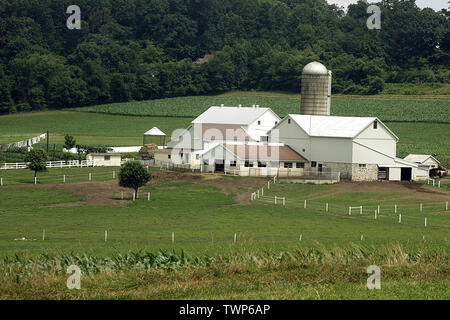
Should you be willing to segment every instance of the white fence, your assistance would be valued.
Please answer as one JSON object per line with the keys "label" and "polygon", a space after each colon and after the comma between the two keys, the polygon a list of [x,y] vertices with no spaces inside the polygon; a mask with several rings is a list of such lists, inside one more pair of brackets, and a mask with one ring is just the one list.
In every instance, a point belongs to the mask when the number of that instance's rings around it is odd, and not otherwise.
{"label": "white fence", "polygon": [[[62,168],[83,167],[94,167],[95,165],[94,161],[83,160],[81,161],[77,160],[73,160],[71,161],[52,161],[46,162],[46,167],[49,168]],[[0,170],[9,170],[26,169],[29,163],[21,162],[17,162],[19,163],[8,163],[0,164]]]}

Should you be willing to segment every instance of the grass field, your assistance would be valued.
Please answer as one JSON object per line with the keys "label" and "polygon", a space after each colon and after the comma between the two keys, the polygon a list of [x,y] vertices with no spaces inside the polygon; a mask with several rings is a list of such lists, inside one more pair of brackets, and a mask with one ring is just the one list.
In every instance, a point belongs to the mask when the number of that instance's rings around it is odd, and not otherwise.
{"label": "grass field", "polygon": [[[21,287],[6,274],[1,272],[0,298],[13,297],[29,297],[28,288],[42,298],[301,298],[411,298],[448,297],[448,231],[450,227],[449,215],[445,211],[445,201],[450,200],[449,192],[418,185],[370,183],[366,184],[312,185],[273,184],[266,196],[286,196],[286,207],[258,201],[248,202],[251,191],[266,184],[265,179],[209,176],[203,178],[155,171],[153,183],[143,189],[141,194],[151,191],[151,202],[144,196],[135,202],[120,199],[115,181],[32,186],[9,186],[1,188],[0,262],[7,271],[10,267],[23,278]],[[58,259],[68,264],[71,260],[80,262],[87,275],[85,290],[76,294],[64,290],[64,281],[48,292],[47,286],[64,278],[64,269],[54,269]],[[370,260],[389,266],[386,281],[387,290],[372,296],[364,288],[365,270]],[[176,262],[176,257],[161,257],[163,266],[146,266],[146,252],[156,254],[159,250],[185,252],[191,257],[187,266]],[[116,284],[110,272],[103,272],[101,259],[114,256],[115,268],[121,271]],[[108,199],[102,204],[78,204],[103,186],[101,196]],[[362,205],[368,209],[361,215],[346,216],[349,205]],[[394,202],[404,216],[401,225],[393,211]],[[372,209],[381,205],[381,215],[374,221]],[[207,287],[216,284],[220,290],[213,292]],[[330,211],[325,213],[324,203],[329,202]],[[308,209],[303,208],[303,199],[308,199]],[[30,277],[29,270],[42,270]],[[133,264],[134,259],[143,259],[141,264]],[[104,231],[108,230],[108,242],[104,240]],[[253,257],[265,262],[258,266]],[[332,257],[341,261],[333,266]],[[423,202],[423,212],[419,211],[419,202]],[[289,254],[297,258],[289,263]],[[42,242],[43,228],[47,238]],[[275,281],[269,287],[264,281]],[[282,251],[287,258],[279,258]],[[249,281],[254,283],[246,291]],[[429,226],[424,227],[425,216]],[[405,254],[414,254],[405,260]],[[172,231],[176,238],[172,244]],[[410,282],[417,275],[421,278]],[[124,260],[118,267],[118,259]],[[153,289],[146,286],[150,281]]]}
{"label": "grass field", "polygon": [[[143,116],[182,117],[195,117],[199,115],[211,106],[224,104],[228,106],[236,106],[240,104],[247,107],[257,104],[263,107],[269,107],[281,117],[285,116],[290,113],[299,113],[300,107],[300,99],[298,95],[266,92],[232,92],[216,96],[204,96],[175,98],[137,102],[121,103],[80,108],[74,109],[81,112],[89,112],[122,115]],[[392,96],[377,96],[373,97],[355,96],[334,96],[332,103],[332,114],[342,116],[373,116],[385,121],[421,122],[433,122],[450,123],[450,100],[447,96],[439,97],[412,97],[400,99]]]}
{"label": "grass field", "polygon": [[[298,299],[449,299],[449,243],[450,217],[444,205],[450,199],[449,185],[444,178],[442,188],[407,183],[341,183],[337,185],[273,185],[259,201],[250,202],[250,193],[267,184],[265,179],[237,177],[195,176],[151,169],[154,178],[150,184],[142,189],[138,200],[132,201],[131,191],[118,187],[113,171],[117,174],[118,168],[51,169],[38,175],[38,184],[34,185],[33,171],[27,170],[0,171],[4,184],[0,189],[0,299],[30,298],[37,299]],[[214,104],[257,104],[270,106],[279,113],[298,112],[298,96],[274,92],[232,92],[220,96],[181,98],[130,104],[125,116],[121,104],[98,107],[103,110],[51,111],[0,116],[0,144],[14,142],[50,131],[50,144],[63,144],[64,133],[74,135],[79,144],[114,146],[141,145],[144,131],[157,126],[169,135],[175,129],[187,127],[194,116],[187,116]],[[333,102],[335,112],[344,115],[376,115],[383,119],[397,120],[386,124],[399,136],[398,155],[403,157],[410,153],[436,153],[443,166],[450,166],[450,141],[449,98],[436,92],[426,96],[401,96],[385,94],[374,97],[336,96]],[[73,262],[83,269],[82,291],[67,291],[65,268]],[[373,263],[382,267],[382,291],[369,291],[364,287],[367,279],[366,268]],[[348,217],[348,206],[362,206],[363,216],[356,212]],[[274,195],[286,198],[286,206],[273,204]],[[174,111],[178,117],[156,117],[162,111],[161,115]],[[379,205],[382,212],[374,220],[374,211]],[[402,224],[394,210],[394,204],[402,215]],[[147,201],[147,192],[151,192],[151,201]]]}

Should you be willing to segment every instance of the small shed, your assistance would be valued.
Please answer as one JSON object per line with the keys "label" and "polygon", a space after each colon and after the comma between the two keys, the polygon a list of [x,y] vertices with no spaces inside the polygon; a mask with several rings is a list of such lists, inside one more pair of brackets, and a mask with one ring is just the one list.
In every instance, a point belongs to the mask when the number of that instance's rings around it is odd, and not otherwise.
{"label": "small shed", "polygon": [[121,154],[119,153],[91,153],[86,156],[87,161],[94,161],[94,165],[96,166],[111,167],[120,167],[121,165]]}
{"label": "small shed", "polygon": [[166,140],[166,134],[156,127],[153,127],[153,128],[145,133],[143,139],[143,145],[154,144],[158,146],[165,146]]}
{"label": "small shed", "polygon": [[432,155],[411,154],[404,158],[404,159],[411,162],[418,164],[420,166],[424,166],[429,168],[430,170],[439,168],[440,164],[440,162]]}

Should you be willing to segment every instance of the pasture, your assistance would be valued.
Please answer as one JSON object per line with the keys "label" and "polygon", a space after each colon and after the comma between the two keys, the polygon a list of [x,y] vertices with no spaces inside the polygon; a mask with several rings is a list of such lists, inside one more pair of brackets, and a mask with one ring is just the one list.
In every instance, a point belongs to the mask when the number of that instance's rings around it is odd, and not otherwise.
{"label": "pasture", "polygon": [[[154,170],[152,182],[142,189],[139,200],[131,201],[131,191],[118,188],[116,180],[55,184],[5,186],[1,188],[0,265],[21,275],[21,287],[6,274],[1,274],[0,297],[29,297],[28,289],[42,298],[225,298],[387,298],[445,298],[449,292],[445,269],[448,261],[448,231],[450,227],[449,212],[445,210],[445,202],[450,200],[450,195],[447,191],[420,184],[346,183],[335,185],[272,184],[267,191],[267,179],[185,174]],[[364,266],[375,262],[391,264],[386,275],[386,291],[370,295],[365,288]],[[88,284],[82,291],[75,293],[64,290],[64,270],[57,261],[64,265],[72,261],[81,265],[87,276],[84,281]],[[250,193],[265,186],[268,199],[276,195],[286,197],[286,206],[266,201],[250,201]],[[120,272],[121,289],[115,285],[108,267]],[[356,212],[348,217],[348,206],[365,206],[363,216]],[[393,211],[394,203],[404,216],[401,224]],[[381,213],[375,221],[372,211],[379,204]],[[421,276],[421,283],[409,282],[416,274]],[[211,283],[221,288],[216,292],[207,289]],[[399,276],[395,271],[409,272],[410,277]],[[275,281],[276,285],[267,287],[264,281]],[[304,198],[308,200],[307,208],[302,207]],[[326,201],[330,207],[329,213],[324,210]],[[163,272],[167,270],[179,270],[175,274]],[[38,273],[27,276],[30,268]],[[48,290],[50,282],[58,289]],[[125,191],[125,199],[121,200],[120,191]],[[423,203],[423,212],[419,211],[419,203]],[[151,191],[151,201],[145,196]],[[154,283],[148,290],[147,282]],[[109,236],[105,242],[105,230]],[[432,260],[433,270],[428,266]],[[429,224],[424,226],[425,217]],[[193,281],[199,276],[200,282]]]}

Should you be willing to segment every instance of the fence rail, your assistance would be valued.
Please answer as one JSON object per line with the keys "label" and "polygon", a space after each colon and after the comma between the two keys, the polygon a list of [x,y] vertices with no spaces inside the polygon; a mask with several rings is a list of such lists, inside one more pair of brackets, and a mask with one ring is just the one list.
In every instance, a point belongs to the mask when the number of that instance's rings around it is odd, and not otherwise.
{"label": "fence rail", "polygon": [[[61,168],[84,167],[95,167],[95,162],[92,160],[73,160],[69,161],[52,161],[46,162],[46,167],[49,168]],[[6,163],[0,164],[0,170],[12,170],[25,169],[27,168],[29,163],[23,162],[18,162],[16,163]]]}

